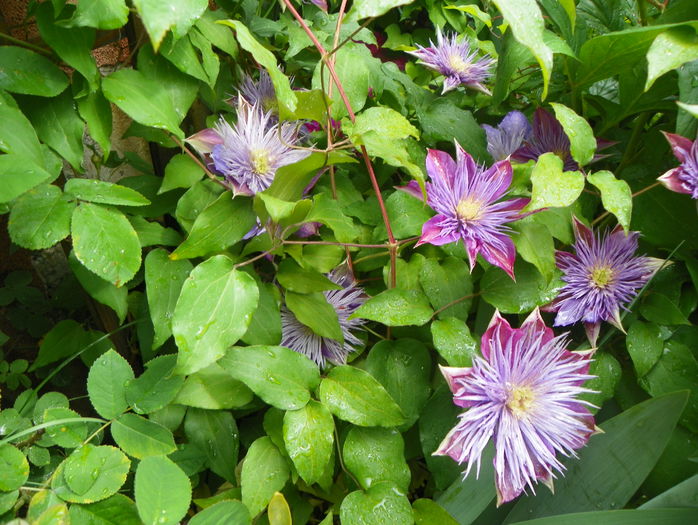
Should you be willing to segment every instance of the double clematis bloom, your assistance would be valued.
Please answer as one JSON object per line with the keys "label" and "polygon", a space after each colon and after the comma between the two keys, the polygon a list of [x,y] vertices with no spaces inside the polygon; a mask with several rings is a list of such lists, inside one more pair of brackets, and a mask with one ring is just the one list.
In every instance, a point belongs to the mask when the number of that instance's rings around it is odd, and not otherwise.
{"label": "double clematis bloom", "polygon": [[497,312],[482,337],[481,347],[482,357],[475,357],[471,368],[440,368],[454,396],[454,404],[467,409],[460,415],[458,424],[449,432],[434,454],[449,456],[460,464],[467,462],[466,477],[475,464],[478,475],[482,453],[489,440],[493,438],[495,449],[494,466],[498,505],[514,499],[528,487],[535,493],[534,482],[541,481],[551,488],[555,473],[565,471],[557,455],[577,457],[574,451],[584,446],[596,429],[593,417],[587,407],[594,406],[578,398],[580,394],[591,392],[582,385],[593,377],[588,374],[590,362],[589,354],[567,351],[565,337],[555,337],[535,309],[519,329],[513,329]]}
{"label": "double clematis bloom", "polygon": [[576,240],[574,246],[575,254],[562,251],[556,252],[557,265],[564,273],[562,280],[566,283],[549,308],[557,312],[554,326],[566,326],[578,322],[584,322],[590,344],[595,345],[601,322],[606,321],[623,330],[620,317],[620,309],[626,307],[664,262],[660,259],[634,256],[638,246],[639,232],[630,232],[627,236],[619,225],[612,231],[601,236],[574,218],[574,227]]}
{"label": "double clematis bloom", "polygon": [[694,199],[698,199],[698,140],[693,141],[680,135],[668,133],[664,133],[670,145],[675,156],[681,164],[679,166],[668,171],[657,179],[666,187],[672,191],[690,195]]}
{"label": "double clematis bloom", "polygon": [[362,342],[354,333],[365,323],[365,319],[349,318],[368,298],[362,288],[356,285],[353,275],[346,268],[340,268],[332,271],[327,277],[342,288],[323,292],[327,301],[336,311],[343,336],[344,342],[318,335],[310,328],[300,322],[291,311],[284,306],[281,311],[282,334],[281,345],[291,349],[306,356],[321,367],[325,366],[328,361],[336,365],[345,364],[348,356]]}
{"label": "double clematis bloom", "polygon": [[251,196],[268,188],[273,181],[277,170],[281,167],[295,163],[310,155],[310,151],[296,148],[300,138],[297,126],[287,122],[278,123],[271,111],[264,112],[259,106],[251,104],[241,95],[237,102],[237,121],[234,126],[221,118],[214,128],[205,129],[187,139],[207,161],[210,167],[216,173],[222,175],[235,194]]}
{"label": "double clematis bloom", "polygon": [[[467,250],[471,271],[474,267],[479,253],[490,263],[501,268],[514,279],[515,246],[507,234],[512,230],[506,224],[524,217],[520,212],[530,202],[529,198],[516,198],[498,202],[506,193],[512,182],[512,168],[508,160],[498,162],[488,169],[477,165],[471,156],[456,142],[456,162],[446,152],[430,149],[427,155],[426,166],[430,179],[426,184],[427,203],[438,213],[423,225],[422,234],[417,245],[428,243],[435,245],[442,245],[462,240]],[[422,194],[417,183],[413,181],[402,189],[421,199]]]}
{"label": "double clematis bloom", "polygon": [[273,84],[269,75],[266,70],[261,69],[260,72],[259,80],[255,81],[251,76],[245,75],[238,90],[238,96],[244,98],[249,105],[259,107],[265,112],[271,111],[273,114],[278,113],[278,104]]}
{"label": "double clematis bloom", "polygon": [[486,124],[482,125],[487,137],[487,150],[495,161],[503,160],[509,157],[520,148],[526,138],[530,136],[531,132],[531,126],[526,117],[521,111],[510,111],[502,120],[496,128]]}
{"label": "double clematis bloom", "polygon": [[491,69],[495,61],[487,55],[479,59],[477,57],[477,52],[473,50],[467,40],[458,41],[456,34],[443,36],[440,29],[436,30],[437,41],[435,45],[431,40],[429,47],[418,46],[418,50],[409,53],[420,59],[419,63],[437,71],[445,76],[442,94],[454,89],[461,84],[489,95],[490,91],[483,84],[491,75]]}

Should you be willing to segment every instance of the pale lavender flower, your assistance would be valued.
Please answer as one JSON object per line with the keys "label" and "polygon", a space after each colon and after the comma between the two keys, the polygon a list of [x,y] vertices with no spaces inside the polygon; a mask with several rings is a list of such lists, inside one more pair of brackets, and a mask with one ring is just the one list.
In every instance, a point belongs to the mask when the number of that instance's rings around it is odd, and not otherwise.
{"label": "pale lavender flower", "polygon": [[634,256],[638,246],[639,232],[630,232],[627,236],[620,226],[602,236],[591,230],[574,217],[575,243],[575,254],[562,251],[556,252],[557,265],[564,273],[562,280],[566,283],[549,308],[557,313],[554,326],[566,326],[580,321],[584,322],[589,340],[593,346],[598,336],[600,324],[604,320],[623,330],[620,317],[620,309],[625,307],[665,261],[653,258]]}
{"label": "pale lavender flower", "polygon": [[477,57],[477,52],[473,50],[466,39],[457,42],[457,34],[442,35],[441,30],[437,29],[437,41],[435,45],[430,39],[430,47],[419,46],[418,50],[409,53],[420,59],[419,63],[437,71],[445,76],[442,94],[454,89],[461,84],[489,95],[491,93],[483,84],[491,75],[491,69],[495,61],[487,55],[479,59]]}
{"label": "pale lavender flower", "polygon": [[298,143],[299,134],[295,125],[287,122],[277,123],[272,121],[273,117],[270,111],[264,112],[257,106],[250,105],[243,97],[239,97],[237,109],[237,123],[233,126],[221,118],[215,127],[204,130],[187,139],[206,159],[213,171],[223,176],[235,194],[253,195],[266,189],[270,186],[278,169],[304,159],[310,155],[310,151],[293,147]]}
{"label": "pale lavender flower", "polygon": [[487,150],[495,161],[503,160],[507,158],[523,145],[523,141],[531,134],[531,126],[524,114],[519,111],[510,111],[502,120],[496,128],[486,124],[482,125],[487,137]]}
{"label": "pale lavender flower", "polygon": [[[448,153],[432,149],[428,150],[426,166],[431,182],[426,183],[427,203],[438,213],[423,225],[422,234],[417,245],[426,243],[441,245],[462,240],[467,250],[471,271],[475,265],[478,253],[487,261],[501,268],[514,279],[515,246],[507,234],[512,230],[506,224],[524,217],[520,212],[529,202],[529,198],[518,198],[497,202],[508,190],[512,181],[512,168],[508,160],[497,162],[489,170],[477,165],[471,156],[456,142],[457,161],[455,163]],[[414,181],[402,189],[422,199],[420,187]]]}
{"label": "pale lavender flower", "polygon": [[310,2],[318,7],[322,10],[327,13],[328,12],[328,8],[327,1],[325,0],[309,0]]}
{"label": "pale lavender flower", "polygon": [[434,454],[449,456],[460,464],[467,462],[466,477],[475,464],[478,475],[483,450],[490,439],[494,440],[495,451],[494,466],[498,505],[513,499],[528,488],[535,494],[534,482],[541,481],[552,489],[552,480],[565,468],[556,456],[576,456],[575,450],[584,446],[595,429],[594,418],[586,407],[594,405],[578,399],[579,395],[591,391],[581,386],[592,377],[588,373],[590,362],[589,353],[568,352],[565,337],[555,337],[535,310],[518,329],[513,329],[497,312],[482,337],[481,347],[482,357],[476,357],[471,368],[440,368],[454,396],[454,404],[468,409],[459,416],[459,422],[447,435]]}
{"label": "pale lavender flower", "polygon": [[657,179],[667,187],[667,188],[675,192],[691,195],[692,199],[698,199],[698,140],[693,141],[680,135],[668,133],[663,133],[670,144],[674,154],[681,164],[679,166],[668,171]]}
{"label": "pale lavender flower", "polygon": [[278,104],[273,84],[269,75],[266,70],[261,69],[259,80],[256,81],[250,76],[246,74],[238,90],[239,96],[243,98],[252,106],[259,106],[264,112],[271,111],[274,113],[278,113]]}
{"label": "pale lavender flower", "polygon": [[291,311],[284,306],[281,310],[282,334],[281,345],[307,356],[321,367],[325,366],[328,361],[334,364],[345,364],[348,356],[362,341],[353,333],[365,323],[365,319],[349,318],[364,302],[367,298],[363,289],[357,286],[353,277],[347,269],[341,268],[333,271],[327,275],[330,280],[342,288],[323,292],[327,301],[336,311],[343,336],[344,342],[318,335],[310,328],[300,322]]}

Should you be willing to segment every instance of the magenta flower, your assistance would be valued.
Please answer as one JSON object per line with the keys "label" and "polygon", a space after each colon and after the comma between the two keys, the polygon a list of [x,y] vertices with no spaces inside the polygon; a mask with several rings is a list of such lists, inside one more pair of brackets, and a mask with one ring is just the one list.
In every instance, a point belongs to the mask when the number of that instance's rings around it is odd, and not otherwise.
{"label": "magenta flower", "polygon": [[557,265],[564,273],[562,280],[566,283],[555,300],[550,304],[550,309],[557,312],[554,326],[566,326],[580,321],[584,322],[590,344],[595,345],[601,321],[607,321],[623,331],[620,316],[620,309],[625,307],[665,261],[653,258],[634,256],[638,246],[638,232],[631,232],[627,236],[620,226],[602,236],[597,234],[574,217],[575,243],[575,254],[562,251],[556,252]]}
{"label": "magenta flower", "polygon": [[487,137],[487,150],[495,161],[503,160],[507,158],[520,148],[526,138],[528,138],[531,132],[531,127],[525,115],[519,111],[510,111],[502,120],[496,128],[486,124],[482,125]]}
{"label": "magenta flower", "polygon": [[420,59],[419,63],[437,71],[445,77],[442,94],[454,89],[461,84],[489,95],[491,93],[483,84],[491,75],[491,69],[495,61],[487,55],[477,60],[477,52],[471,49],[470,45],[466,39],[457,42],[457,34],[443,36],[441,30],[437,28],[437,45],[430,41],[430,47],[418,46],[419,50],[408,52]]}
{"label": "magenta flower", "polygon": [[[457,162],[445,152],[431,149],[427,153],[426,166],[431,182],[426,183],[428,205],[438,213],[423,225],[422,234],[417,245],[426,244],[441,245],[462,240],[467,250],[471,271],[474,267],[479,253],[490,263],[501,268],[514,279],[515,246],[507,234],[512,230],[506,224],[524,217],[520,212],[529,202],[529,198],[518,198],[497,202],[506,193],[512,182],[512,169],[509,161],[499,161],[487,170],[476,164],[471,156],[456,142]],[[423,196],[415,181],[402,189],[419,198]]]}
{"label": "magenta flower", "polygon": [[348,270],[343,268],[334,270],[326,277],[343,288],[334,290],[325,291],[324,294],[328,302],[336,311],[344,340],[343,342],[318,335],[310,328],[299,321],[293,313],[284,306],[281,310],[282,334],[281,345],[307,356],[321,367],[325,366],[327,361],[336,364],[345,364],[348,356],[362,341],[353,333],[365,323],[365,319],[349,318],[364,302],[367,298],[363,289],[357,286],[352,275]]}
{"label": "magenta flower", "polygon": [[668,133],[664,134],[670,145],[675,156],[680,162],[679,166],[668,171],[657,179],[666,187],[672,191],[691,195],[692,199],[698,199],[698,140],[692,141],[689,139],[679,135]]}
{"label": "magenta flower", "polygon": [[299,142],[299,134],[295,125],[287,122],[279,123],[275,122],[271,111],[264,112],[257,106],[250,105],[242,96],[238,98],[237,123],[233,126],[221,118],[215,127],[203,130],[187,139],[206,159],[211,169],[218,174],[222,175],[235,194],[253,195],[268,188],[273,181],[276,171],[281,167],[295,163],[310,155],[310,151],[294,147]]}
{"label": "magenta flower", "polygon": [[565,337],[555,337],[535,310],[518,329],[513,329],[497,312],[482,337],[481,346],[482,357],[476,357],[471,368],[440,368],[454,396],[454,404],[468,409],[460,415],[458,424],[449,432],[433,455],[448,455],[460,464],[467,462],[466,477],[475,463],[478,475],[483,450],[490,439],[494,440],[495,451],[494,466],[498,505],[512,500],[528,487],[535,494],[534,482],[541,481],[551,488],[556,471],[562,473],[564,468],[557,455],[577,457],[574,451],[584,446],[595,429],[594,418],[586,407],[594,405],[578,399],[580,394],[591,391],[581,386],[594,376],[588,375],[590,359],[588,354],[567,351]]}

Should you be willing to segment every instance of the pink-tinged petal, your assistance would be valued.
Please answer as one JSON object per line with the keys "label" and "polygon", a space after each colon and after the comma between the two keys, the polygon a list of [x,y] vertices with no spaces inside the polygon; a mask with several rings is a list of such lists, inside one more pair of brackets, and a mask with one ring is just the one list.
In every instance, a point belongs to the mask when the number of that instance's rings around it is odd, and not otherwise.
{"label": "pink-tinged petal", "polygon": [[447,367],[439,365],[439,368],[447,383],[451,392],[455,394],[459,388],[459,386],[456,381],[462,378],[466,378],[469,374],[472,368],[466,367]]}
{"label": "pink-tinged petal", "polygon": [[594,237],[593,231],[573,215],[573,225],[575,236],[577,240],[581,240],[588,245],[590,245],[593,243]]}
{"label": "pink-tinged petal", "polygon": [[469,262],[469,269],[471,273],[474,269],[477,261],[477,256],[481,249],[481,245],[476,241],[472,239],[463,238],[463,242],[468,256]]}
{"label": "pink-tinged petal", "polygon": [[693,145],[693,141],[677,134],[662,132],[669,143],[674,154],[680,163],[684,163],[688,157],[688,155]]}
{"label": "pink-tinged petal", "polygon": [[459,143],[454,140],[456,151],[457,165],[459,170],[461,170],[462,179],[465,181],[467,186],[470,186],[472,179],[476,177],[480,178],[480,177],[484,178],[484,173],[480,174],[478,168],[477,164],[469,153],[465,151]]}
{"label": "pink-tinged petal", "polygon": [[513,171],[509,160],[503,160],[495,163],[488,170],[483,173],[482,177],[490,181],[491,181],[492,186],[488,188],[488,197],[491,202],[495,201],[505,194],[511,185],[513,175]]}
{"label": "pink-tinged petal", "polygon": [[481,92],[486,95],[491,96],[492,94],[490,90],[480,82],[476,82],[474,83],[467,83],[468,87],[469,87],[476,90]]}
{"label": "pink-tinged petal", "polygon": [[535,308],[521,325],[521,328],[529,327],[534,332],[542,332],[543,334],[542,343],[546,343],[554,339],[555,335],[552,329],[546,326],[546,325],[540,314],[539,308]]}
{"label": "pink-tinged petal", "polygon": [[647,268],[650,276],[652,276],[657,272],[664,267],[667,267],[674,263],[668,260],[651,257],[643,257],[644,261]]}
{"label": "pink-tinged petal", "polygon": [[326,0],[310,0],[311,2],[322,10],[327,13],[328,9],[328,6]]}
{"label": "pink-tinged petal", "polygon": [[622,321],[620,315],[620,311],[617,307],[611,314],[611,317],[607,321],[620,331],[625,334],[626,332],[622,325]]}
{"label": "pink-tinged petal", "polygon": [[[519,211],[525,208],[530,202],[530,198],[514,198],[504,201],[503,201],[490,205],[489,210],[494,211]],[[520,218],[527,216],[542,210],[543,209],[533,210],[533,211],[522,214],[520,214]]]}
{"label": "pink-tinged petal", "polygon": [[457,77],[448,75],[444,77],[444,79],[442,91],[442,95],[456,88],[461,84],[461,80]]}
{"label": "pink-tinged petal", "polygon": [[425,201],[425,197],[423,192],[418,182],[414,180],[403,186],[395,186],[395,189],[402,191],[406,193],[423,201]]}
{"label": "pink-tinged petal", "polygon": [[514,263],[516,255],[516,250],[513,242],[507,235],[499,235],[499,241],[496,245],[492,243],[483,244],[480,252],[484,259],[490,263],[501,268],[515,281],[514,270]]}
{"label": "pink-tinged petal", "polygon": [[614,141],[608,140],[602,138],[598,138],[596,141],[597,145],[597,151],[602,151],[600,150],[606,149],[614,145],[618,144],[618,141]]}
{"label": "pink-tinged petal", "polygon": [[600,331],[600,322],[589,323],[585,321],[584,326],[588,341],[592,347],[595,347]]}
{"label": "pink-tinged petal", "polygon": [[215,145],[223,144],[224,141],[222,136],[213,128],[206,128],[185,139],[185,141],[194,147],[198,153],[202,155],[211,153],[212,150]]}
{"label": "pink-tinged petal", "polygon": [[560,269],[564,270],[567,268],[578,265],[578,262],[576,256],[568,252],[562,251],[556,251],[555,254],[556,264]]}
{"label": "pink-tinged petal", "polygon": [[443,235],[443,230],[439,223],[447,218],[442,215],[436,215],[423,224],[422,235],[416,245],[417,246],[427,243],[438,246],[457,241],[461,237],[455,232]]}
{"label": "pink-tinged petal", "polygon": [[679,177],[681,171],[681,167],[669,170],[657,179],[659,181],[668,189],[675,192],[679,193],[688,194],[692,194],[691,190],[686,188],[682,182]]}
{"label": "pink-tinged petal", "polygon": [[514,332],[507,320],[502,317],[498,310],[496,310],[486,330],[481,339],[481,352],[485,360],[490,361],[491,357],[491,345],[498,345],[505,341],[509,340],[512,336]]}
{"label": "pink-tinged petal", "polygon": [[453,181],[456,170],[456,164],[449,154],[440,150],[428,149],[426,160],[426,166],[427,172],[432,180],[441,181],[450,187],[453,187]]}

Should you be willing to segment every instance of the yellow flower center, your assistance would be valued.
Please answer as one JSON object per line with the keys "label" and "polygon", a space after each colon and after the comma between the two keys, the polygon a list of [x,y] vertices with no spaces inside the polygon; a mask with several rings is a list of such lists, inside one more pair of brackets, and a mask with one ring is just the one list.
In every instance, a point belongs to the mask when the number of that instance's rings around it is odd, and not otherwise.
{"label": "yellow flower center", "polygon": [[590,273],[590,278],[594,286],[600,289],[603,289],[610,285],[613,281],[615,272],[611,268],[607,266],[601,266],[592,269]]}
{"label": "yellow flower center", "polygon": [[268,172],[270,167],[269,162],[269,157],[266,151],[262,149],[257,149],[251,151],[250,158],[254,173],[258,175],[262,175]]}
{"label": "yellow flower center", "polygon": [[518,386],[511,389],[508,400],[506,404],[513,415],[518,418],[521,418],[530,413],[535,401],[535,396],[533,390],[527,386]]}
{"label": "yellow flower center", "polygon": [[483,203],[480,201],[471,197],[461,199],[456,208],[456,213],[459,219],[466,221],[473,221],[479,219],[482,213]]}
{"label": "yellow flower center", "polygon": [[458,73],[462,74],[467,72],[470,67],[470,64],[464,61],[461,56],[455,54],[451,54],[448,59],[448,62],[451,69]]}

